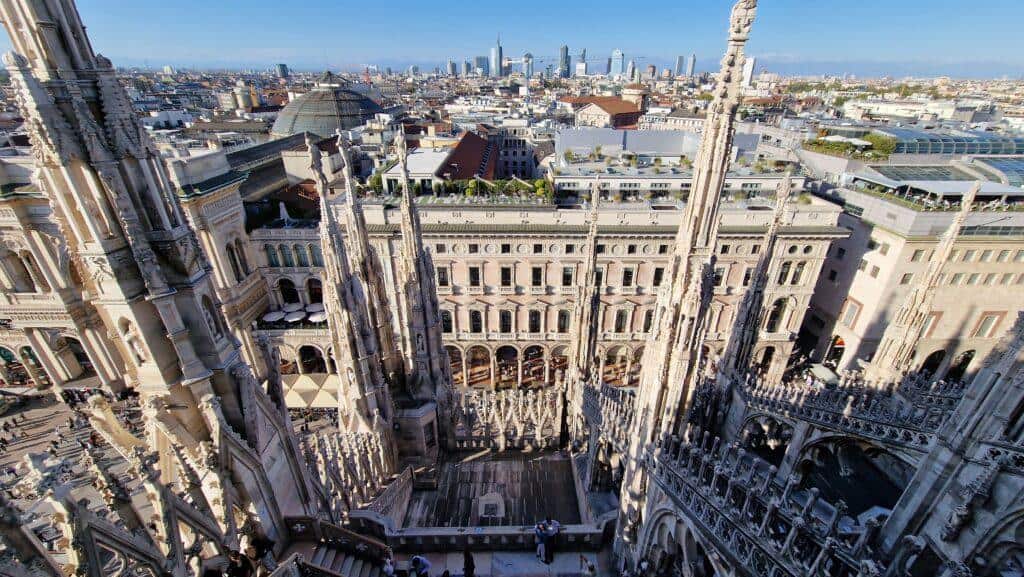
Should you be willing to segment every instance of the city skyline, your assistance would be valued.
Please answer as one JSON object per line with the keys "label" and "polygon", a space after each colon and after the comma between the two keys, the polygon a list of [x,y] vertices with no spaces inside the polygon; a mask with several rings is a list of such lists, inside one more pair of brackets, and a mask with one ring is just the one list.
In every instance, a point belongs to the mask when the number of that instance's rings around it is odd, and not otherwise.
{"label": "city skyline", "polygon": [[[354,24],[341,7],[309,2],[293,7],[284,21],[269,2],[258,0],[245,6],[247,22],[238,26],[222,25],[238,17],[241,6],[235,3],[200,4],[197,0],[183,0],[176,14],[202,13],[202,19],[170,18],[156,5],[131,3],[123,0],[84,0],[78,7],[98,44],[95,48],[121,66],[159,68],[165,65],[189,68],[267,69],[283,61],[296,71],[355,70],[369,64],[401,70],[415,63],[425,72],[444,65],[449,58],[458,61],[489,55],[496,35],[501,34],[505,56],[518,59],[525,51],[534,54],[536,71],[557,67],[558,46],[566,43],[574,57],[585,47],[592,58],[606,58],[618,47],[640,67],[654,63],[659,69],[672,68],[678,55],[696,53],[698,72],[717,69],[716,37],[729,8],[727,3],[691,6],[662,5],[651,8],[659,15],[636,26],[623,26],[600,9],[582,13],[569,6],[528,2],[521,10],[490,14],[493,8],[479,7],[479,20],[489,26],[459,27],[441,11],[404,1],[395,3],[407,20],[426,25],[404,28],[399,38],[382,43],[378,27]],[[1024,15],[1024,6],[1009,1],[997,0],[986,11],[966,12],[953,19],[945,16],[962,6],[952,0],[902,3],[895,6],[872,0],[838,19],[832,7],[807,5],[796,0],[781,0],[761,7],[763,24],[751,40],[749,53],[758,58],[759,68],[789,75],[851,74],[865,77],[888,76],[1021,77],[1024,73],[1024,58],[1014,49],[1012,24]],[[954,36],[971,36],[972,42],[952,42]],[[11,50],[8,38],[0,39],[0,50]],[[1002,13],[1004,18],[989,18],[992,12]]]}

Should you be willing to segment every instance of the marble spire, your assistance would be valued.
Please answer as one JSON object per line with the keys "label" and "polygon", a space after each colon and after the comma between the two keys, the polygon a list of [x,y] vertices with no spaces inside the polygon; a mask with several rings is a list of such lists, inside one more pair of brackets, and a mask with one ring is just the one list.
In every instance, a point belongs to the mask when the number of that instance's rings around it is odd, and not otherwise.
{"label": "marble spire", "polygon": [[408,151],[403,132],[399,131],[394,142],[399,162],[402,193],[400,205],[401,219],[401,243],[398,275],[399,295],[399,323],[402,333],[402,348],[405,359],[407,392],[416,399],[438,400],[440,406],[445,404],[451,388],[450,365],[442,341],[440,313],[435,284],[435,271],[431,256],[424,248],[419,214],[409,180],[407,164]]}
{"label": "marble spire", "polygon": [[960,209],[939,241],[925,271],[919,275],[897,312],[886,327],[875,355],[865,371],[865,379],[879,385],[895,382],[912,369],[918,343],[922,337],[932,310],[935,296],[945,264],[948,261],[981,186],[981,182],[976,182],[963,197]]}

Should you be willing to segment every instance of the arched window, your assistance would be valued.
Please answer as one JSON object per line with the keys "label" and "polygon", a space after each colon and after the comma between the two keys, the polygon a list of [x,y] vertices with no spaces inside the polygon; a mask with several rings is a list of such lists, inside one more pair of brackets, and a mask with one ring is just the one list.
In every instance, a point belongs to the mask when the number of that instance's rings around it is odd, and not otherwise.
{"label": "arched window", "polygon": [[499,312],[499,332],[504,333],[512,333],[512,312],[507,310],[503,310]]}
{"label": "arched window", "polygon": [[470,311],[469,315],[470,317],[470,333],[483,333],[483,328],[482,313],[479,311]]}
{"label": "arched window", "polygon": [[268,264],[268,266],[273,267],[279,267],[280,263],[277,251],[273,245],[267,244],[264,247]]}
{"label": "arched window", "polygon": [[777,280],[777,284],[785,284],[787,276],[788,277],[791,266],[791,262],[784,262],[780,267],[779,274]]}
{"label": "arched window", "polygon": [[3,258],[3,263],[5,271],[12,285],[11,289],[15,292],[36,292],[36,287],[23,260],[13,251],[5,251]]}
{"label": "arched window", "polygon": [[569,311],[564,309],[558,311],[557,316],[557,331],[560,333],[567,333],[569,330],[570,319],[570,315]]}
{"label": "arched window", "polygon": [[288,279],[281,279],[278,284],[278,286],[283,302],[287,304],[300,302],[299,294],[295,287],[294,283]]}
{"label": "arched window", "polygon": [[528,315],[529,333],[539,333],[541,330],[541,311],[531,310]]}
{"label": "arched window", "polygon": [[447,310],[441,310],[441,317],[442,333],[453,333],[453,320],[451,311]]}
{"label": "arched window", "polygon": [[235,278],[236,282],[242,282],[244,279],[241,268],[236,255],[235,247],[230,242],[226,247],[226,251],[228,256],[228,260]]}
{"label": "arched window", "polygon": [[772,305],[765,324],[765,331],[769,333],[775,333],[779,331],[786,311],[786,299],[779,299]]}
{"label": "arched window", "polygon": [[242,270],[245,276],[248,276],[251,272],[247,259],[246,252],[240,240],[236,239],[234,242],[236,255]]}
{"label": "arched window", "polygon": [[627,311],[623,310],[618,310],[615,315],[614,326],[614,332],[618,333],[622,333],[626,332],[627,326],[628,315]]}
{"label": "arched window", "polygon": [[307,292],[309,296],[309,303],[322,303],[323,301],[322,285],[320,280],[316,278],[310,278],[307,282]]}
{"label": "arched window", "polygon": [[280,249],[282,264],[286,267],[294,267],[295,264],[292,253],[290,249],[287,245],[280,245],[279,249]]}
{"label": "arched window", "polygon": [[298,266],[305,267],[309,267],[309,260],[306,251],[305,246],[297,244],[293,246],[295,255]]}
{"label": "arched window", "polygon": [[653,310],[647,310],[644,314],[643,324],[643,328],[642,332],[649,333],[651,330],[653,322]]}
{"label": "arched window", "polygon": [[316,244],[309,245],[309,249],[313,266],[322,267],[323,265],[323,258],[320,246]]}

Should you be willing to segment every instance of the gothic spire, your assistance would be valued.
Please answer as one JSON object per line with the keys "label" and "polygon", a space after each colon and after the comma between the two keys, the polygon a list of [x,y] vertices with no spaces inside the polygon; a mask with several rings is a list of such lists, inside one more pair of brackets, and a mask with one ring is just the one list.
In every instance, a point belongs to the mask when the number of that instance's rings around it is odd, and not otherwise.
{"label": "gothic spire", "polygon": [[676,239],[674,253],[667,273],[671,283],[659,299],[657,316],[650,343],[646,348],[639,396],[640,406],[646,410],[653,426],[644,432],[643,444],[652,440],[661,429],[667,430],[675,427],[678,416],[684,414],[696,383],[692,382],[698,375],[712,289],[714,250],[718,235],[721,194],[730,160],[736,111],[739,103],[745,46],[756,11],[756,0],[738,0],[731,12],[728,43],[710,105],[694,167],[692,183]]}
{"label": "gothic spire", "polygon": [[344,163],[342,169],[342,184],[346,192],[346,236],[350,253],[349,258],[351,268],[366,288],[369,321],[376,334],[384,373],[389,382],[395,382],[402,371],[402,361],[395,338],[383,269],[379,256],[370,244],[368,231],[360,197],[353,174],[353,167],[349,144],[339,132],[336,139],[337,147]]}
{"label": "gothic spire", "polygon": [[395,145],[400,167],[402,192],[401,207],[401,260],[399,268],[400,305],[399,316],[402,333],[402,347],[406,364],[407,387],[410,394],[416,398],[437,399],[440,405],[445,403],[451,386],[450,368],[447,355],[442,342],[439,304],[436,291],[434,266],[430,254],[424,249],[420,221],[414,198],[415,194],[409,182],[407,164],[408,153],[403,130],[396,135]]}
{"label": "gothic spire", "polygon": [[310,164],[321,205],[320,235],[321,251],[324,259],[323,298],[332,342],[332,351],[339,378],[339,428],[356,432],[370,432],[390,422],[391,414],[390,402],[382,374],[376,338],[369,326],[363,288],[351,271],[346,244],[342,239],[338,221],[339,202],[328,194],[329,184],[322,165],[321,151],[310,135],[306,135],[306,142]]}
{"label": "gothic spire", "polygon": [[922,336],[932,310],[935,294],[945,264],[949,259],[956,241],[970,212],[975,198],[981,187],[980,181],[974,184],[962,198],[960,209],[939,241],[926,269],[913,285],[896,314],[886,327],[876,353],[865,372],[865,379],[880,384],[897,381],[906,373],[911,370],[918,342]]}
{"label": "gothic spire", "polygon": [[746,371],[751,351],[756,341],[763,308],[764,295],[769,283],[769,271],[777,242],[778,232],[784,217],[786,205],[791,195],[792,179],[788,170],[776,189],[776,201],[773,215],[762,241],[762,249],[750,279],[750,283],[743,296],[735,315],[736,319],[719,363],[719,372],[728,378]]}

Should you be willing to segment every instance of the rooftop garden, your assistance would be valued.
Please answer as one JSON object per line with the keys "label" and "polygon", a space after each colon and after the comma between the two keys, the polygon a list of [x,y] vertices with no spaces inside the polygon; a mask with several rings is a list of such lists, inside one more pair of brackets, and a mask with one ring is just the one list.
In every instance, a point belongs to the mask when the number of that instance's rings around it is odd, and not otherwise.
{"label": "rooftop garden", "polygon": [[897,144],[895,139],[884,135],[870,133],[857,140],[866,141],[867,145],[846,140],[828,140],[826,136],[822,135],[817,138],[803,142],[803,149],[814,152],[859,160],[882,161],[887,159],[895,150]]}

